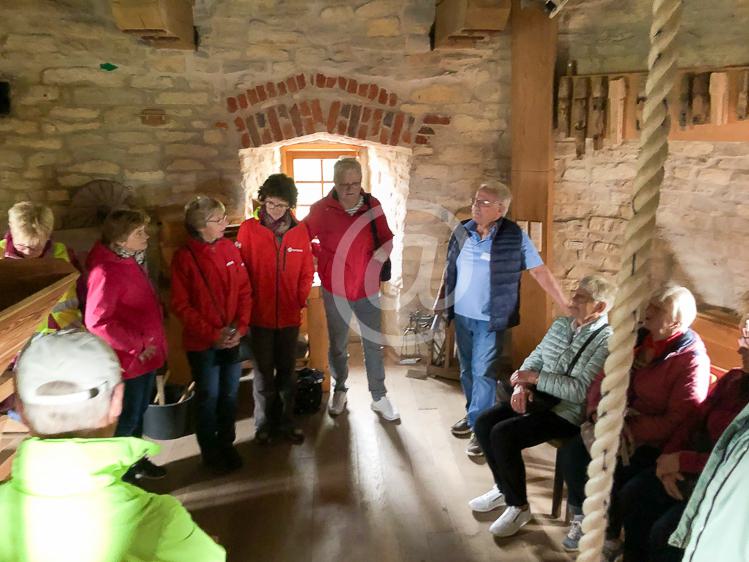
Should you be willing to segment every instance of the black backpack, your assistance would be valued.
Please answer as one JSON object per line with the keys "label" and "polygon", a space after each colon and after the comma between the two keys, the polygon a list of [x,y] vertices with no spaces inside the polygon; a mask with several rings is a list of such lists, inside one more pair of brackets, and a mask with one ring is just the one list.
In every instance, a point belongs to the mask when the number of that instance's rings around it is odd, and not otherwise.
{"label": "black backpack", "polygon": [[320,408],[322,401],[322,384],[324,376],[322,372],[318,370],[309,368],[303,368],[297,372],[297,383],[294,407],[294,414],[299,415],[311,414],[317,412]]}

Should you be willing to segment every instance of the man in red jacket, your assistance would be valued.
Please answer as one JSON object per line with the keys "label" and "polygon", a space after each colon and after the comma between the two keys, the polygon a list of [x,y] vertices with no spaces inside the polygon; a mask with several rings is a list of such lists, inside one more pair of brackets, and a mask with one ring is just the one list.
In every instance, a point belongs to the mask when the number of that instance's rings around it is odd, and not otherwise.
{"label": "man in red jacket", "polygon": [[381,334],[381,313],[379,297],[380,274],[391,250],[393,236],[378,200],[362,190],[362,171],[359,162],[351,157],[337,161],[334,168],[334,189],[325,197],[313,205],[304,221],[312,239],[319,239],[319,247],[316,252],[329,333],[329,362],[335,382],[334,392],[329,408],[330,414],[335,416],[343,412],[346,405],[346,380],[348,376],[348,336],[351,317],[355,314],[362,331],[362,340],[368,384],[372,397],[371,408],[389,422],[399,419],[400,415],[386,395],[383,349],[379,341]]}

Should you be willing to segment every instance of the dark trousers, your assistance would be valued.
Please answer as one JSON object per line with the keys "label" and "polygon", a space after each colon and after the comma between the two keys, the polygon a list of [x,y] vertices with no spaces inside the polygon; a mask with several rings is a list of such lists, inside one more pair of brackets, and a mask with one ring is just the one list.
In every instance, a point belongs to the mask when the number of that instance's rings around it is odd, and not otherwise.
{"label": "dark trousers", "polygon": [[508,506],[522,506],[527,504],[526,481],[525,468],[521,453],[523,449],[534,446],[552,439],[572,437],[579,433],[579,427],[567,421],[548,410],[521,415],[514,412],[508,403],[500,402],[478,416],[474,428],[474,432],[481,446],[496,483],[504,495]]}
{"label": "dark trousers", "polygon": [[[573,514],[581,514],[583,502],[585,498],[585,485],[587,481],[587,468],[591,458],[579,435],[567,443],[559,450],[559,459],[563,476],[568,489],[568,504]],[[631,457],[629,466],[623,466],[619,460],[615,470],[608,514],[609,522],[606,536],[610,539],[618,538],[621,532],[622,524],[622,510],[619,499],[619,491],[633,478],[642,472],[654,466],[656,460],[660,453],[658,449],[648,446],[639,446]]]}
{"label": "dark trousers", "polygon": [[668,495],[653,468],[642,472],[630,480],[619,492],[619,499],[625,532],[624,559],[628,562],[677,562],[681,560],[683,551],[668,544],[669,537],[675,531],[687,502],[677,500]]}
{"label": "dark trousers", "polygon": [[203,457],[215,455],[218,450],[231,447],[235,439],[235,424],[237,397],[241,372],[241,362],[225,365],[215,365],[216,353],[212,348],[201,352],[187,352],[187,356],[196,385],[197,424],[196,435]]}
{"label": "dark trousers", "polygon": [[115,432],[115,436],[120,437],[142,437],[143,433],[143,421],[144,415],[152,396],[155,378],[155,371],[153,371],[134,378],[125,380],[124,383],[124,392],[122,409]]}
{"label": "dark trousers", "polygon": [[255,374],[253,382],[253,391],[255,406],[255,423],[258,431],[272,428],[287,429],[293,426],[294,397],[296,388],[296,349],[299,327],[291,327],[276,329],[252,327],[252,346],[254,358]]}

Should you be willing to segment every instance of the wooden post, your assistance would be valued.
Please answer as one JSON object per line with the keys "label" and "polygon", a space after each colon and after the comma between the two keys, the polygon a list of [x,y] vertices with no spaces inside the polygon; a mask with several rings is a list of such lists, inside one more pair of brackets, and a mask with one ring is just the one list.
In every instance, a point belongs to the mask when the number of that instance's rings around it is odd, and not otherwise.
{"label": "wooden post", "polygon": [[745,120],[749,115],[749,70],[743,70],[738,77],[738,89],[737,112],[737,120]]}
{"label": "wooden post", "polygon": [[[553,157],[553,93],[557,38],[557,19],[550,20],[540,8],[532,7],[521,9],[521,0],[513,0],[511,16],[512,50],[511,126],[512,136],[511,165],[513,199],[511,213],[514,218],[542,223],[543,248],[540,253],[548,266],[551,261],[551,207],[554,172]],[[534,349],[545,333],[551,320],[550,299],[526,271],[521,284],[520,325],[512,329],[512,363],[515,368]]]}
{"label": "wooden post", "polygon": [[692,78],[692,74],[686,72],[681,78],[679,85],[679,126],[681,129],[685,129],[691,125],[691,100]]}
{"label": "wooden post", "polygon": [[576,77],[573,81],[572,131],[572,135],[575,137],[576,154],[579,159],[585,154],[585,143],[587,135],[588,123],[588,99],[590,92],[590,78],[586,77]]}
{"label": "wooden post", "polygon": [[612,145],[619,145],[623,142],[624,134],[625,110],[625,104],[627,93],[627,87],[626,78],[622,77],[609,81],[608,99],[609,101],[608,136]]}
{"label": "wooden post", "polygon": [[715,72],[710,74],[709,86],[710,98],[710,120],[712,125],[725,125],[728,121],[728,74],[725,72]]}
{"label": "wooden post", "polygon": [[570,115],[572,95],[572,76],[562,76],[559,81],[557,105],[557,137],[560,139],[565,139],[570,137]]}
{"label": "wooden post", "polygon": [[709,122],[710,116],[709,81],[709,73],[696,74],[693,80],[692,87],[692,124],[704,124]]}
{"label": "wooden post", "polygon": [[591,79],[591,135],[593,139],[594,150],[600,150],[603,146],[603,141],[606,135],[606,110],[607,100],[608,78],[603,76],[598,76]]}

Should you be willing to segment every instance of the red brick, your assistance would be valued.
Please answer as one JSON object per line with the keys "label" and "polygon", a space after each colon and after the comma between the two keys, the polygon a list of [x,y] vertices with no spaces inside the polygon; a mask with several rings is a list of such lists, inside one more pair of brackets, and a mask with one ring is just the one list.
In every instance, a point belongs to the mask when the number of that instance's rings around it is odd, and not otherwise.
{"label": "red brick", "polygon": [[237,96],[237,100],[239,105],[242,109],[246,109],[248,106],[248,102],[245,94],[240,94]]}
{"label": "red brick", "polygon": [[253,89],[247,90],[247,95],[249,99],[250,104],[253,105],[259,103],[259,99],[256,91],[253,87]]}
{"label": "red brick", "polygon": [[392,133],[390,139],[390,145],[397,145],[400,137],[403,125],[405,115],[401,112],[398,112],[395,118],[395,122],[392,129]]}
{"label": "red brick", "polygon": [[430,127],[426,126],[421,126],[418,132],[420,134],[427,135],[431,135],[435,134],[434,130]]}
{"label": "red brick", "polygon": [[227,110],[231,113],[237,112],[238,106],[236,98],[232,97],[228,97],[226,101],[227,101]]}
{"label": "red brick", "polygon": [[376,137],[380,130],[381,121],[383,113],[382,109],[376,109],[373,114],[372,121],[372,129],[371,136]]}
{"label": "red brick", "polygon": [[397,95],[393,93],[390,93],[388,103],[391,107],[396,105],[397,103]]}
{"label": "red brick", "polygon": [[448,116],[433,114],[427,114],[424,118],[423,123],[427,124],[431,124],[446,125],[450,124],[451,118]]}
{"label": "red brick", "polygon": [[367,95],[368,85],[366,84],[359,84],[357,94],[358,95],[363,97]]}
{"label": "red brick", "polygon": [[356,80],[352,79],[348,79],[348,81],[347,92],[350,93],[355,94],[357,90],[358,84]]}
{"label": "red brick", "polygon": [[378,102],[383,105],[387,104],[388,98],[388,94],[386,90],[385,89],[381,89],[379,93]]}
{"label": "red brick", "polygon": [[312,134],[316,132],[314,123],[312,119],[308,117],[303,120],[304,128],[304,133],[307,135]]}
{"label": "red brick", "polygon": [[380,135],[379,142],[384,145],[387,145],[388,143],[389,136],[388,131],[387,131],[383,128],[380,133]]}
{"label": "red brick", "polygon": [[327,130],[329,133],[333,133],[335,129],[335,125],[337,120],[341,105],[341,101],[333,101],[330,106],[329,113],[327,123]]}
{"label": "red brick", "polygon": [[361,139],[365,139],[367,138],[368,128],[366,125],[361,125],[356,136],[357,138]]}
{"label": "red brick", "polygon": [[361,121],[364,123],[368,122],[371,115],[371,110],[369,107],[365,107],[362,116]]}
{"label": "red brick", "polygon": [[321,88],[325,86],[325,82],[326,78],[323,74],[319,73],[316,76],[315,84],[316,86]]}
{"label": "red brick", "polygon": [[272,82],[268,82],[266,85],[266,89],[269,97],[276,97],[277,94],[275,84]]}
{"label": "red brick", "polygon": [[344,90],[346,89],[347,80],[343,77],[338,77],[337,81],[339,89]]}
{"label": "red brick", "polygon": [[268,144],[272,142],[272,138],[271,135],[270,130],[266,128],[262,133],[262,144]]}
{"label": "red brick", "polygon": [[362,108],[358,105],[354,105],[351,109],[351,114],[348,125],[347,130],[347,135],[351,137],[355,137],[358,130],[359,122]]}
{"label": "red brick", "polygon": [[415,138],[415,143],[418,144],[428,144],[429,140],[428,138],[422,135],[417,135]]}
{"label": "red brick", "polygon": [[291,139],[295,137],[295,134],[291,124],[287,122],[288,123],[284,123],[282,128],[283,132],[284,139]]}
{"label": "red brick", "polygon": [[337,81],[335,77],[328,77],[326,78],[325,87],[328,88],[332,88],[335,86],[336,82]]}
{"label": "red brick", "polygon": [[306,80],[304,74],[300,74],[296,76],[296,79],[297,85],[300,90],[305,88],[306,86]]}
{"label": "red brick", "polygon": [[338,123],[336,132],[340,135],[345,135],[347,127],[346,126],[346,122],[344,121],[339,121]]}
{"label": "red brick", "polygon": [[298,88],[297,83],[294,77],[288,77],[285,82],[288,88],[291,93],[294,93],[298,91]]}
{"label": "red brick", "polygon": [[214,123],[214,127],[218,129],[228,129],[228,125],[226,122],[222,121],[219,121]]}
{"label": "red brick", "polygon": [[252,141],[254,146],[259,146],[263,143],[261,143],[260,135],[256,126],[255,119],[251,116],[246,118],[247,129]]}
{"label": "red brick", "polygon": [[324,123],[324,119],[319,100],[315,99],[316,100],[312,100],[312,115],[316,123]]}
{"label": "red brick", "polygon": [[312,115],[311,110],[307,101],[305,100],[301,102],[300,108],[302,116],[309,117]]}
{"label": "red brick", "polygon": [[245,130],[245,123],[243,118],[238,116],[239,117],[236,117],[234,121],[236,128],[237,131],[240,132],[244,130]]}
{"label": "red brick", "polygon": [[368,99],[373,100],[376,98],[379,90],[378,86],[375,84],[370,84],[369,87],[368,95]]}
{"label": "red brick", "polygon": [[274,141],[278,141],[283,140],[283,135],[275,107],[270,107],[267,111],[268,124],[272,132],[273,138]]}
{"label": "red brick", "polygon": [[264,85],[258,85],[256,88],[257,94],[260,101],[265,101],[267,98],[267,94]]}
{"label": "red brick", "polygon": [[279,97],[287,94],[287,88],[285,83],[283,82],[278,82],[277,84]]}
{"label": "red brick", "polygon": [[252,146],[251,143],[250,139],[249,134],[245,133],[241,136],[241,142],[243,147],[245,148],[249,148]]}
{"label": "red brick", "polygon": [[289,109],[290,118],[296,134],[296,136],[301,136],[304,134],[302,122],[298,106],[295,104]]}
{"label": "red brick", "polygon": [[411,132],[410,131],[406,131],[405,133],[404,131],[402,138],[404,146],[405,145],[410,145],[412,140]]}

